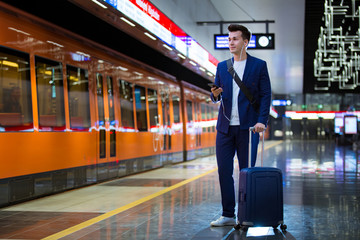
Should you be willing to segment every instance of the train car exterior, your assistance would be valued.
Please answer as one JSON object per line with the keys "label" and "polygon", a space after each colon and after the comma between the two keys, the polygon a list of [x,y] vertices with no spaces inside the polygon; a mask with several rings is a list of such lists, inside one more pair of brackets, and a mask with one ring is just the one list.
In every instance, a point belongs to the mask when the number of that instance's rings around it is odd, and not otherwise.
{"label": "train car exterior", "polygon": [[148,170],[214,153],[215,137],[215,127],[217,106],[211,103],[208,92],[178,80],[169,75],[73,33],[67,31],[5,4],[0,2],[0,149],[1,153],[0,184],[0,207],[18,202],[139,172]]}

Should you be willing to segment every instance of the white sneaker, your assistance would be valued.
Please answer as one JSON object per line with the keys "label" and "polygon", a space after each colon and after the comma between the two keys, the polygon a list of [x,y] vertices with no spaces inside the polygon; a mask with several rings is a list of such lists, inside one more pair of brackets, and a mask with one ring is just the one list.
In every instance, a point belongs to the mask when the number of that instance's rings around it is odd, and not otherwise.
{"label": "white sneaker", "polygon": [[234,226],[236,223],[235,219],[233,218],[221,216],[220,218],[214,221],[212,221],[210,225],[213,227],[231,226]]}

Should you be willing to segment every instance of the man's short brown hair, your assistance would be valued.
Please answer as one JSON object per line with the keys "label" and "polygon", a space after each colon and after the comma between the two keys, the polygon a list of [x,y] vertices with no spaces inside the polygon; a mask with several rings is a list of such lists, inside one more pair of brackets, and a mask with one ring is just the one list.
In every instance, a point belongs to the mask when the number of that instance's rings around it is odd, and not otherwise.
{"label": "man's short brown hair", "polygon": [[228,27],[228,31],[230,32],[241,31],[243,40],[247,39],[250,43],[251,34],[250,32],[245,26],[237,24],[230,24]]}

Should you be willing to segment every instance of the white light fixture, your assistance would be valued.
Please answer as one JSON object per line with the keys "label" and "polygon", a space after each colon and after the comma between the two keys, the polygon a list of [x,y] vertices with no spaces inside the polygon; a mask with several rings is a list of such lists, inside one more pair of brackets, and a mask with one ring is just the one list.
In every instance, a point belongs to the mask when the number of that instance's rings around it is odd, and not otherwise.
{"label": "white light fixture", "polygon": [[123,17],[120,17],[121,20],[125,22],[129,25],[133,27],[137,26],[136,25],[127,19]]}
{"label": "white light fixture", "polygon": [[206,69],[202,67],[199,67],[200,70],[204,72],[206,71]]}
{"label": "white light fixture", "polygon": [[134,71],[133,73],[137,75],[142,76],[144,74]]}
{"label": "white light fixture", "polygon": [[166,44],[163,44],[163,48],[164,47],[170,51],[174,50]]}
{"label": "white light fixture", "polygon": [[143,33],[148,37],[153,40],[157,40],[155,39],[157,38],[147,32]]}
{"label": "white light fixture", "polygon": [[192,66],[196,66],[198,65],[194,62],[190,60],[190,62],[189,60],[190,64],[194,65]]}
{"label": "white light fixture", "polygon": [[107,5],[106,7],[105,5],[101,3],[96,0],[93,0],[91,1],[105,9],[107,9]]}
{"label": "white light fixture", "polygon": [[177,54],[180,58],[185,59],[187,58],[183,55],[179,53]]}

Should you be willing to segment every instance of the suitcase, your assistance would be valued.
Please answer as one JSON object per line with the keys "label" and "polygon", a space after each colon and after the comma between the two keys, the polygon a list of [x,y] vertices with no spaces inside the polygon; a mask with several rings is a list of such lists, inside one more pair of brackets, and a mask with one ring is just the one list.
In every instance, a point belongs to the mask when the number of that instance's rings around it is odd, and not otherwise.
{"label": "suitcase", "polygon": [[240,171],[239,182],[238,222],[235,228],[238,229],[242,229],[246,231],[248,227],[265,226],[271,226],[275,229],[280,225],[281,230],[285,231],[287,227],[283,221],[283,198],[282,177],[282,173],[280,169],[271,167],[263,167],[264,137],[264,133],[263,131],[262,138],[261,167],[251,167],[251,137],[253,128],[249,128],[249,167],[245,168]]}

